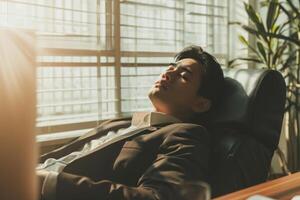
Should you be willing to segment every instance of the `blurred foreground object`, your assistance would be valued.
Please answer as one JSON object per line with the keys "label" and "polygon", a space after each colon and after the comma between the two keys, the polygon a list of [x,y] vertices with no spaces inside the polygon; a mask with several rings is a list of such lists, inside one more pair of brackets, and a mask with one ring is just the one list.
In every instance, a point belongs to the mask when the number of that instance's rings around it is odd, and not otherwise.
{"label": "blurred foreground object", "polygon": [[35,64],[36,60],[35,49],[35,37],[32,32],[18,29],[0,28],[0,142],[0,158],[1,162],[0,169],[0,200],[31,200],[36,199],[36,186],[35,169],[37,154],[36,149],[35,136],[36,98],[35,94],[36,86],[36,71]]}

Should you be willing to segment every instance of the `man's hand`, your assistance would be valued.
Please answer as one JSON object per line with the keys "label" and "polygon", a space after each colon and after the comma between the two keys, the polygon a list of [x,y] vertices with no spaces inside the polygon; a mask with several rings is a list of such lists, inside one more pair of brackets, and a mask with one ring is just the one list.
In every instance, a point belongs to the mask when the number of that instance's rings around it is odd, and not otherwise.
{"label": "man's hand", "polygon": [[38,180],[38,190],[39,188],[38,192],[40,196],[40,199],[42,199],[42,194],[43,184],[45,179],[49,173],[48,171],[43,170],[40,170],[36,171],[36,172]]}

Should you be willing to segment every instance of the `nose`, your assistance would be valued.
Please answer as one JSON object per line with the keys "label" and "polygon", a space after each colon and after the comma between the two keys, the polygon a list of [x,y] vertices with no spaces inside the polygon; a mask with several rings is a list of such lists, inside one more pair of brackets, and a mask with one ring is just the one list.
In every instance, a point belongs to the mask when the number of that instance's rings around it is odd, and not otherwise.
{"label": "nose", "polygon": [[166,72],[164,72],[164,74],[163,72],[161,76],[163,80],[169,81],[170,79],[170,75]]}
{"label": "nose", "polygon": [[163,73],[162,74],[161,76],[163,80],[169,81],[173,79],[174,78],[172,78],[175,71],[176,70],[172,67],[171,66],[168,70]]}

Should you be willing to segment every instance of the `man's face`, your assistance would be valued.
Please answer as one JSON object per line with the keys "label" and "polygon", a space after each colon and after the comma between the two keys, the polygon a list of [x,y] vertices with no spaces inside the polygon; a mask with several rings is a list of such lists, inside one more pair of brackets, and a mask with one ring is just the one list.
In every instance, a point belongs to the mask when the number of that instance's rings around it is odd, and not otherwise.
{"label": "man's face", "polygon": [[199,89],[200,85],[201,73],[201,67],[197,61],[193,59],[187,58],[181,60],[176,63],[169,65],[167,70],[161,75],[159,80],[155,82],[148,95],[153,105],[157,111],[172,115],[176,117],[180,117],[185,115],[188,113],[195,111],[194,107],[199,105],[199,98],[201,98],[197,93]]}

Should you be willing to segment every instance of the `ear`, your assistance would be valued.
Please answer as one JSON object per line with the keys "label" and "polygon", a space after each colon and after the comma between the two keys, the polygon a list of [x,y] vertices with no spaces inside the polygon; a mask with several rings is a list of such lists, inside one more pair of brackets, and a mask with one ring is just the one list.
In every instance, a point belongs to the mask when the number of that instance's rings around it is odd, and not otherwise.
{"label": "ear", "polygon": [[198,96],[195,100],[194,105],[193,103],[192,110],[195,112],[205,112],[209,110],[211,106],[211,101],[208,99],[204,97],[200,96]]}

